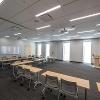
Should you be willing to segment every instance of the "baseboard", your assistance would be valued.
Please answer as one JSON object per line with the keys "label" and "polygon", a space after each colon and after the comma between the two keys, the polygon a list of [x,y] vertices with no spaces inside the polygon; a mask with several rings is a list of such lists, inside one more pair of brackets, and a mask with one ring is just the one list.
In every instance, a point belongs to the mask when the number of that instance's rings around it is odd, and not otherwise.
{"label": "baseboard", "polygon": [[82,62],[74,61],[70,61],[70,62],[77,63],[84,63]]}
{"label": "baseboard", "polygon": [[59,59],[56,59],[56,61],[62,61],[64,60]]}
{"label": "baseboard", "polygon": [[[74,61],[70,61],[68,62],[79,63],[84,63],[82,62]],[[55,60],[58,61],[62,61],[64,60],[58,59]]]}

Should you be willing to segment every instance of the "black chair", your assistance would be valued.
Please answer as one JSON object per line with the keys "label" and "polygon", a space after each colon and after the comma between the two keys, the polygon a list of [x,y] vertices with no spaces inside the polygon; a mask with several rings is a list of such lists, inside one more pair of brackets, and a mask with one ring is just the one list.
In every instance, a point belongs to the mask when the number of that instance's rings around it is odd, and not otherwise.
{"label": "black chair", "polygon": [[33,75],[30,71],[29,69],[24,69],[24,71],[23,78],[27,80],[28,82],[28,86],[27,90],[30,90],[31,83],[33,79]]}
{"label": "black chair", "polygon": [[58,100],[59,100],[59,97],[62,96],[63,93],[64,97],[66,97],[68,95],[72,97],[73,97],[78,100],[78,88],[76,82],[72,82],[61,79],[61,84],[59,92]]}
{"label": "black chair", "polygon": [[45,94],[45,92],[47,88],[48,88],[52,90],[56,90],[59,94],[59,85],[58,78],[53,76],[46,75],[45,79],[45,83],[44,87],[42,91],[42,99],[46,98],[45,97],[46,92]]}

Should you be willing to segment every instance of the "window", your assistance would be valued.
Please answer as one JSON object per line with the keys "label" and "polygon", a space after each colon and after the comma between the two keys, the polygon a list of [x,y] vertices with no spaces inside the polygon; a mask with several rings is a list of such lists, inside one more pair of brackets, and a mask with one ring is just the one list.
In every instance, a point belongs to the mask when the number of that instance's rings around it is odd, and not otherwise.
{"label": "window", "polygon": [[40,56],[41,54],[41,44],[38,44],[37,49],[37,55]]}
{"label": "window", "polygon": [[1,46],[1,54],[6,54],[7,52],[7,46]]}
{"label": "window", "polygon": [[20,53],[19,50],[21,48],[17,47],[7,46],[1,46],[1,54],[19,54]]}
{"label": "window", "polygon": [[69,61],[70,59],[70,43],[68,41],[67,43],[63,43],[63,60],[65,61]]}
{"label": "window", "polygon": [[91,63],[91,41],[84,41],[83,44],[83,62],[86,63]]}
{"label": "window", "polygon": [[19,54],[20,53],[19,48],[20,47],[13,47],[13,54]]}
{"label": "window", "polygon": [[50,44],[46,44],[46,57],[50,56]]}

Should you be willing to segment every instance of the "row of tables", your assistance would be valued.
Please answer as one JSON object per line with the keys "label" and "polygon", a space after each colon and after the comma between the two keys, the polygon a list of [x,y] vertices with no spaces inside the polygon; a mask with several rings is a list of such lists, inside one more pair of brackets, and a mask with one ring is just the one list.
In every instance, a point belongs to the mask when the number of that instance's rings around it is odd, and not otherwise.
{"label": "row of tables", "polygon": [[[84,89],[85,91],[85,100],[87,100],[87,90],[91,89],[90,88],[90,84],[89,80],[87,80],[75,77],[67,75],[65,75],[60,73],[49,71],[45,71],[47,72],[42,73],[42,76],[50,75],[53,76],[58,77],[59,81],[61,79],[63,79],[67,81],[75,82],[78,84],[76,85]],[[25,65],[33,62],[35,61],[31,61],[25,60],[23,62],[19,61],[16,60],[18,59],[9,59],[1,60],[0,58],[0,63],[1,61],[3,66],[3,63],[8,62],[16,61],[13,63],[11,63],[11,66],[13,66],[13,76],[14,74],[14,67],[18,66],[23,68],[24,69],[29,69],[31,72],[36,73],[37,73],[37,78],[36,85],[40,83],[41,83],[39,77],[39,75],[40,71],[44,70],[36,67],[34,67],[30,65]],[[100,84],[98,81],[96,84],[99,92],[100,92]],[[36,59],[36,61],[40,61],[44,59]]]}
{"label": "row of tables", "polygon": [[[20,58],[19,60],[18,58],[8,58],[6,59],[6,58],[5,59],[0,58],[0,61],[2,66],[2,70],[4,68],[4,65],[5,63],[12,63],[12,62],[15,62],[14,64],[17,65],[17,64],[24,64],[26,62],[27,63],[33,62],[33,61],[29,61],[27,60],[27,57],[25,62],[22,61],[22,62],[19,62],[24,59],[25,60],[25,58]],[[45,60],[41,58],[37,58],[34,60],[34,62],[39,62]],[[18,62],[15,62],[15,61],[18,61]],[[28,62],[27,61],[28,61]]]}
{"label": "row of tables", "polygon": [[34,88],[39,84],[43,84],[42,83],[40,80],[40,71],[44,70],[43,69],[31,66],[32,65],[20,65],[18,66],[24,69],[29,69],[30,71],[30,72],[38,74],[37,75],[37,80],[33,83],[35,83]]}
{"label": "row of tables", "polygon": [[[67,75],[66,75],[59,73],[51,71],[47,71],[43,73],[40,75],[44,76],[48,75],[58,77],[59,81],[61,79],[63,79],[67,81],[76,82],[78,87],[80,87],[84,89],[85,91],[85,100],[87,100],[87,92],[90,88],[90,84],[89,80],[83,79],[80,78]],[[40,71],[44,70],[36,67],[34,67],[30,65],[17,65],[23,68],[24,69],[30,69],[31,72],[36,73],[37,73],[37,78],[36,85],[41,83],[40,80],[39,75]],[[100,92],[100,83],[99,82],[95,83],[97,84],[98,91]]]}
{"label": "row of tables", "polygon": [[[62,77],[62,79],[73,82],[76,82],[78,86],[84,88],[85,90],[85,100],[87,100],[87,90],[89,90],[90,89],[89,80],[87,80],[79,78],[66,75],[63,74],[50,71],[47,71],[42,74],[44,76],[49,75],[53,76],[58,77],[59,81]],[[34,61],[24,61],[22,62],[16,62],[11,64],[13,67],[13,75],[15,75],[14,72],[14,67],[17,66],[18,66],[24,69],[29,69],[31,72],[36,73],[37,73],[37,78],[36,85],[35,86],[40,83],[41,83],[39,79],[39,72],[43,70],[44,69],[37,68],[30,65],[26,65],[24,64],[28,64]],[[40,61],[40,59],[35,60],[38,61]]]}

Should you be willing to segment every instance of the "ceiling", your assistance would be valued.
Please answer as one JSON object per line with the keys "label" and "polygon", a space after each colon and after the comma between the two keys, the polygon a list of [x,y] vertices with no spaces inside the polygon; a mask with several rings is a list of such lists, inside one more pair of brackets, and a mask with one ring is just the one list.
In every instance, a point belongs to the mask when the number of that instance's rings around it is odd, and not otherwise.
{"label": "ceiling", "polygon": [[[23,39],[27,38],[28,40],[39,41],[45,41],[64,40],[77,39],[92,38],[96,38],[100,37],[100,33],[99,35],[100,30],[100,26],[97,26],[95,25],[100,24],[100,15],[98,16],[93,17],[77,21],[71,22],[68,20],[75,18],[92,14],[96,13],[100,13],[100,0],[4,0],[4,1],[0,6],[0,36],[1,38],[5,36],[11,36],[8,38],[19,39]],[[61,5],[61,8],[44,15],[37,18],[34,16],[37,14],[47,10],[53,7],[58,6],[56,5]],[[64,30],[64,28],[74,28],[76,29],[68,32],[70,33],[59,36],[53,36],[56,35],[62,34],[60,30]],[[51,27],[39,30],[36,30],[37,26],[38,27],[46,26],[47,25],[51,25]],[[76,32],[83,31],[88,31],[91,30],[96,30],[96,31],[88,33],[83,33],[79,34]],[[15,36],[16,33],[23,33],[20,35]]]}

